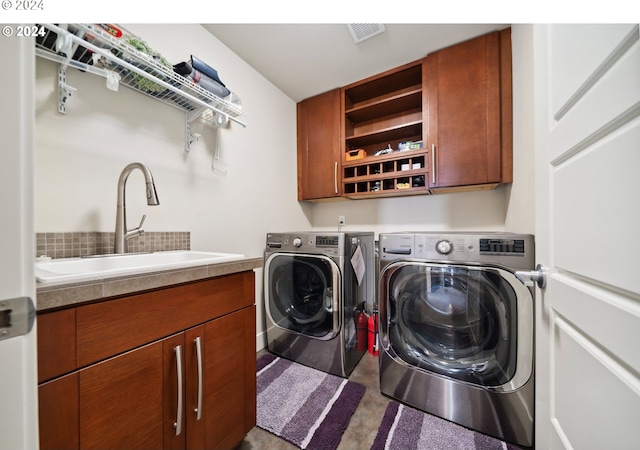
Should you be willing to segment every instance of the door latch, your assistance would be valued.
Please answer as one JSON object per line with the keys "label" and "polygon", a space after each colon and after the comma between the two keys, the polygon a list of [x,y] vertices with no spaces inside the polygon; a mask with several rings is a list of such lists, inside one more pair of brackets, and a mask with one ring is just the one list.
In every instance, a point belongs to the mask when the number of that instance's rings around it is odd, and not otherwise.
{"label": "door latch", "polygon": [[9,299],[0,300],[0,341],[24,335],[29,333],[33,327],[35,319],[35,308],[32,300],[29,296]]}
{"label": "door latch", "polygon": [[539,288],[542,289],[546,287],[546,275],[544,267],[539,263],[534,270],[530,271],[516,271],[515,276],[526,286],[533,286],[535,282]]}

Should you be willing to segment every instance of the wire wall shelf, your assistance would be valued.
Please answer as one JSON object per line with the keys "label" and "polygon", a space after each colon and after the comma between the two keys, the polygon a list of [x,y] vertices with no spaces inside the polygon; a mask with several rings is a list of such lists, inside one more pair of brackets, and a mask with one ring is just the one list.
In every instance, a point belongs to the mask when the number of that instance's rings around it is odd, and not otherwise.
{"label": "wire wall shelf", "polygon": [[113,36],[94,24],[73,24],[65,25],[41,24],[42,31],[36,40],[36,55],[58,63],[58,111],[65,114],[67,101],[76,89],[66,84],[66,68],[70,67],[106,78],[107,88],[116,92],[121,84],[125,86],[185,112],[186,150],[189,151],[191,143],[198,138],[190,133],[190,123],[197,119],[210,126],[221,127],[232,121],[246,128],[245,113],[235,101],[237,97],[233,92],[227,97],[222,98],[203,88],[189,79],[173,71],[173,67],[160,57],[150,55],[135,48],[124,40]]}

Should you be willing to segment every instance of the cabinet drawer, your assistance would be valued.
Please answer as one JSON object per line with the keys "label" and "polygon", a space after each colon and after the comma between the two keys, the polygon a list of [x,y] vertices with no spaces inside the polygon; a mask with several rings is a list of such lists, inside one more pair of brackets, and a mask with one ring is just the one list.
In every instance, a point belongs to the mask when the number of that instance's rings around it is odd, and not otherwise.
{"label": "cabinet drawer", "polygon": [[63,374],[71,372],[76,369],[76,319],[75,308],[41,314],[37,315],[38,365],[38,382],[42,382]]}
{"label": "cabinet drawer", "polygon": [[77,308],[77,366],[82,367],[128,350],[165,337],[248,306],[254,304],[254,272],[244,272],[186,285],[168,288]]}

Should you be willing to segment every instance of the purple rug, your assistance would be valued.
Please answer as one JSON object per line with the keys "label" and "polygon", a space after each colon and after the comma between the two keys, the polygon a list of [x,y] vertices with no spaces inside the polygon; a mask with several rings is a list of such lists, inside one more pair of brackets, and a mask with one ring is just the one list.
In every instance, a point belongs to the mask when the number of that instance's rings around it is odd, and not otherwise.
{"label": "purple rug", "polygon": [[521,448],[500,440],[466,428],[443,419],[398,403],[391,400],[386,410],[371,450],[381,450],[385,449],[394,450],[439,449],[490,450],[496,449],[513,450]]}
{"label": "purple rug", "polygon": [[303,449],[320,450],[336,450],[345,430],[365,391],[365,387],[357,383],[268,354],[257,359],[257,426]]}

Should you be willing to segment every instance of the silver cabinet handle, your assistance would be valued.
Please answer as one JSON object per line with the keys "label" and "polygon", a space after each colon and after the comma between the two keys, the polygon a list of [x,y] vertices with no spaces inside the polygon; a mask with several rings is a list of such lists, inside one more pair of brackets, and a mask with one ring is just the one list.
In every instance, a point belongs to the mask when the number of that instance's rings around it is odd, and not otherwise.
{"label": "silver cabinet handle", "polygon": [[432,185],[435,185],[436,181],[436,166],[435,155],[436,149],[435,144],[432,144],[431,158],[432,162],[431,166],[432,178]]}
{"label": "silver cabinet handle", "polygon": [[338,163],[336,160],[334,163],[334,189],[336,196],[338,193]]}
{"label": "silver cabinet handle", "polygon": [[198,392],[197,397],[197,406],[194,412],[196,413],[196,420],[200,420],[202,416],[202,401],[203,393],[202,370],[202,359],[201,342],[201,338],[197,337],[194,341],[196,349],[197,361]]}
{"label": "silver cabinet handle", "polygon": [[182,418],[183,402],[182,363],[182,350],[180,345],[179,345],[173,349],[176,356],[177,384],[177,417],[174,426],[176,430],[176,436],[180,435],[182,430]]}

